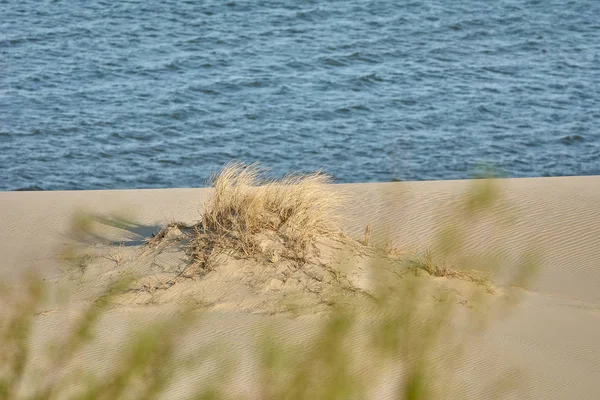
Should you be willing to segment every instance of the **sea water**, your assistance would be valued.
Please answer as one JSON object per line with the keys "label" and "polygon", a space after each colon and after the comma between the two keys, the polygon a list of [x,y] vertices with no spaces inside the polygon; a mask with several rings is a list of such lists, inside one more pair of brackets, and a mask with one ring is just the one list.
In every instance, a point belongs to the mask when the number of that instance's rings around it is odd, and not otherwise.
{"label": "sea water", "polygon": [[369,0],[238,0],[42,1],[0,0],[0,190],[36,190],[178,187],[202,186],[219,167],[231,160],[260,163],[275,174],[323,169],[339,182],[355,182],[469,178],[482,164],[511,177],[600,174],[600,0],[437,0],[433,1]]}

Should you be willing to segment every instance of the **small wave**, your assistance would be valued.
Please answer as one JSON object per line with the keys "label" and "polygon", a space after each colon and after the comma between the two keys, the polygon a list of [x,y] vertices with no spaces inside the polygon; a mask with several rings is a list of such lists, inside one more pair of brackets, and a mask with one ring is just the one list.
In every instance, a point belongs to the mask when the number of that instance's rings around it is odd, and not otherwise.
{"label": "small wave", "polygon": [[27,185],[29,186],[20,187],[16,189],[10,190],[13,191],[44,191],[46,190],[37,185]]}
{"label": "small wave", "polygon": [[178,161],[170,159],[159,159],[156,161],[160,164],[175,165],[180,166],[178,165],[182,165],[182,163]]}
{"label": "small wave", "polygon": [[579,135],[568,135],[562,138],[561,137],[561,142],[566,145],[569,145],[574,144],[579,142],[583,142],[585,140],[583,136]]}
{"label": "small wave", "polygon": [[385,80],[382,78],[374,73],[366,75],[360,77],[359,80],[360,81],[366,83],[372,83],[370,84],[382,82]]}
{"label": "small wave", "polygon": [[321,62],[326,65],[329,66],[338,67],[347,66],[348,64],[338,59],[330,57],[324,57]]}
{"label": "small wave", "polygon": [[324,18],[328,15],[327,14],[326,12],[322,10],[317,8],[312,10],[306,11],[298,11],[295,15],[296,19],[306,21],[314,22],[318,20],[320,18]]}
{"label": "small wave", "polygon": [[485,71],[497,74],[499,74],[507,76],[515,76],[517,72],[515,67],[497,67],[487,66],[482,68]]}
{"label": "small wave", "polygon": [[242,85],[246,87],[255,88],[261,88],[266,86],[264,81],[263,80],[259,80],[255,79],[243,83]]}
{"label": "small wave", "polygon": [[413,99],[398,99],[394,100],[395,104],[396,102],[406,106],[413,106],[418,104],[417,100]]}
{"label": "small wave", "polygon": [[371,64],[376,64],[381,62],[381,61],[380,57],[373,54],[359,52],[355,52],[346,57],[350,60],[355,60],[365,62]]}
{"label": "small wave", "polygon": [[208,88],[200,86],[193,86],[189,88],[191,91],[198,92],[209,95],[218,95],[219,93],[218,91]]}
{"label": "small wave", "polygon": [[341,107],[343,108],[339,108],[334,111],[337,113],[347,113],[351,112],[350,108],[346,107]]}
{"label": "small wave", "polygon": [[339,108],[335,110],[336,113],[340,113],[344,114],[352,112],[353,110],[358,111],[371,111],[367,106],[361,105],[353,105],[355,106],[343,107]]}
{"label": "small wave", "polygon": [[281,85],[275,92],[275,94],[282,95],[291,93],[291,89],[287,86],[285,85]]}
{"label": "small wave", "polygon": [[176,112],[162,113],[157,114],[158,117],[164,117],[175,120],[179,120],[183,119],[183,115],[181,112],[175,111]]}
{"label": "small wave", "polygon": [[492,113],[492,111],[485,106],[483,105],[479,105],[476,109],[478,112],[483,113]]}
{"label": "small wave", "polygon": [[165,65],[166,70],[177,71],[181,69],[180,65],[179,67],[179,63],[177,60],[173,60]]}

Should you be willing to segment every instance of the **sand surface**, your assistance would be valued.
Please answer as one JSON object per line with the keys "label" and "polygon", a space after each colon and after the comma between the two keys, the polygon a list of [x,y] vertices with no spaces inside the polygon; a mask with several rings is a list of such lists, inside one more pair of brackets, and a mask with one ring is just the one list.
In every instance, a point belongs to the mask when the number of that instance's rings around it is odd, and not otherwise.
{"label": "sand surface", "polygon": [[[468,188],[468,181],[413,182],[337,185],[336,189],[345,193],[348,198],[343,214],[345,227],[351,236],[361,238],[366,225],[372,225],[372,242],[389,242],[400,248],[421,250],[431,243],[438,226],[451,223],[467,230],[467,250],[481,254],[502,252],[506,263],[515,263],[524,251],[534,247],[542,256],[541,267],[534,280],[522,289],[523,303],[510,317],[495,323],[468,351],[467,362],[459,368],[461,386],[470,397],[478,399],[478,393],[494,394],[481,389],[488,383],[518,368],[526,383],[525,388],[513,398],[554,399],[600,399],[600,266],[600,177],[498,179],[497,184],[504,196],[496,211],[512,221],[510,227],[499,229],[490,223],[467,224],[455,210],[456,201]],[[36,268],[51,282],[68,280],[57,256],[70,240],[71,216],[78,209],[111,219],[119,215],[134,219],[137,224],[121,229],[107,228],[105,237],[124,244],[124,257],[138,257],[137,249],[144,239],[171,221],[193,222],[199,218],[202,203],[211,193],[206,189],[147,190],[56,192],[0,192],[0,273],[4,281],[12,282],[27,268]],[[215,297],[209,304],[209,311],[202,330],[194,334],[194,341],[203,341],[209,338],[227,338],[236,343],[236,350],[248,360],[253,358],[245,344],[258,334],[256,326],[267,318],[287,333],[308,336],[313,319],[308,314],[300,318],[290,318],[285,315],[266,317],[257,301],[269,301],[275,292],[267,290],[259,298],[235,272],[225,270],[202,289],[232,294],[221,301]],[[167,312],[174,296],[158,297],[156,302],[149,304],[147,294],[127,298],[121,306],[111,310],[103,322],[101,343],[80,357],[80,362],[94,364],[98,354],[115,347],[127,334],[124,321],[132,319],[141,324]],[[49,332],[59,336],[73,311],[61,308],[38,315],[36,346]],[[186,283],[178,286],[177,294],[197,290],[200,286]],[[168,264],[176,263],[181,254],[172,252],[159,261]],[[105,261],[95,269],[98,277],[109,277]],[[171,393],[183,397],[192,378]],[[79,293],[72,302],[86,301],[86,293]],[[269,283],[269,277],[255,276],[253,280]]]}

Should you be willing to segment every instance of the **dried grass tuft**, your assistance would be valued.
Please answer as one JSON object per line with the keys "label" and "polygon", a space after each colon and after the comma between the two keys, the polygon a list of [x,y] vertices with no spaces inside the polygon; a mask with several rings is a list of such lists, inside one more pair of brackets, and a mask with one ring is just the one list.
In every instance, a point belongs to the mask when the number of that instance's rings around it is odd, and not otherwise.
{"label": "dried grass tuft", "polygon": [[[290,174],[279,180],[266,179],[263,171],[256,164],[248,165],[233,163],[228,165],[213,178],[214,195],[205,205],[202,219],[199,224],[199,232],[232,245],[246,256],[267,255],[261,243],[267,240],[282,243],[286,257],[304,258],[319,237],[335,237],[341,230],[335,222],[335,211],[341,204],[340,195],[334,192],[330,186],[331,178],[319,172],[310,175]],[[272,250],[273,246],[269,246],[269,258],[273,257]]]}
{"label": "dried grass tuft", "polygon": [[212,178],[213,195],[205,204],[201,220],[193,225],[174,223],[168,225],[146,242],[153,247],[162,243],[182,241],[191,260],[189,265],[202,274],[213,270],[219,254],[227,254],[272,263],[287,260],[299,265],[305,264],[310,256],[317,253],[316,243],[321,239],[348,240],[337,221],[336,212],[342,203],[342,196],[330,186],[331,178],[320,172],[306,175],[290,174],[278,180],[266,178],[265,171],[255,164],[230,163]]}
{"label": "dried grass tuft", "polygon": [[421,255],[409,260],[409,267],[412,268],[414,273],[418,275],[420,271],[424,271],[432,276],[458,279],[470,281],[476,284],[486,286],[490,284],[489,280],[482,276],[478,271],[468,270],[463,270],[442,265],[435,261],[430,250]]}

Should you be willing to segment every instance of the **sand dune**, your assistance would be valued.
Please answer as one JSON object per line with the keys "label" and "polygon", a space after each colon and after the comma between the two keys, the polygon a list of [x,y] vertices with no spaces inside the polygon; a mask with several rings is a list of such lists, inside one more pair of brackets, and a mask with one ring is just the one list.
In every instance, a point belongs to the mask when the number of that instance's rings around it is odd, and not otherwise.
{"label": "sand dune", "polygon": [[[371,241],[382,243],[387,240],[402,249],[423,249],[432,243],[437,228],[448,223],[465,229],[468,252],[489,256],[496,253],[504,255],[504,263],[516,263],[525,250],[535,248],[543,257],[538,276],[522,290],[524,301],[515,314],[494,324],[469,350],[467,361],[458,371],[461,386],[467,395],[476,399],[485,384],[517,368],[523,372],[527,389],[515,394],[513,398],[600,399],[600,245],[600,177],[566,177],[560,178],[505,179],[496,181],[503,197],[496,207],[495,218],[510,220],[510,224],[496,224],[491,219],[469,224],[456,209],[458,198],[468,189],[469,181],[455,181],[357,184],[334,186],[348,197],[343,213],[345,227],[351,236],[360,238],[368,224],[372,227]],[[194,222],[199,218],[203,201],[211,194],[209,189],[164,189],[111,191],[0,193],[0,272],[4,280],[14,280],[28,267],[34,267],[52,282],[65,280],[65,271],[60,269],[56,254],[68,241],[73,211],[80,209],[107,218],[102,236],[124,244],[119,257],[140,269],[152,264],[148,257],[162,265],[177,265],[184,256],[181,252],[141,253],[139,245],[150,235],[171,221]],[[82,356],[79,362],[92,364],[103,347],[119,343],[126,334],[124,321],[132,318],[142,324],[169,310],[169,305],[183,294],[203,289],[207,299],[208,319],[191,341],[215,337],[232,339],[247,363],[252,355],[245,344],[257,334],[255,328],[265,317],[265,311],[277,314],[278,308],[268,308],[283,291],[268,275],[242,273],[244,269],[231,263],[203,282],[182,282],[174,294],[160,294],[148,305],[149,295],[143,291],[121,299],[122,307],[111,310],[102,325],[103,342]],[[301,318],[291,319],[284,313],[269,319],[287,333],[309,334],[313,319],[310,312],[300,312]],[[39,332],[62,333],[62,319],[72,311],[57,309],[38,316]],[[102,258],[91,265],[95,273],[82,279],[109,279],[115,271],[114,260]],[[110,218],[121,215],[133,219],[137,224],[110,228]],[[77,301],[84,302],[93,295],[87,289],[77,294]],[[97,252],[114,251],[115,247],[95,246]],[[183,397],[186,388],[183,384],[173,393]],[[316,303],[307,302],[307,309],[318,310]],[[495,285],[502,286],[501,276]]]}

